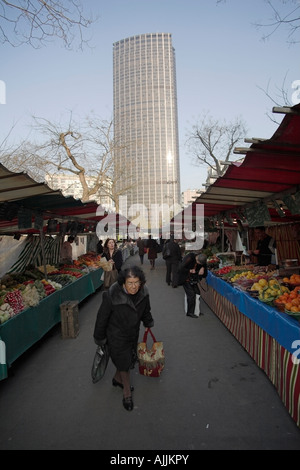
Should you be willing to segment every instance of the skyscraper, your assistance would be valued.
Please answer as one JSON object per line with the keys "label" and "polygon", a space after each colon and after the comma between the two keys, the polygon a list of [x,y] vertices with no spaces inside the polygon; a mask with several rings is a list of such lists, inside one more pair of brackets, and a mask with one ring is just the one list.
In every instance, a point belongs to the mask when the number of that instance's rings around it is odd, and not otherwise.
{"label": "skyscraper", "polygon": [[154,203],[158,206],[180,204],[180,179],[176,76],[175,53],[172,43],[171,33],[153,33],[134,36],[119,41],[113,44],[113,87],[114,109],[114,133],[116,145],[115,156],[116,168],[123,168],[123,173],[117,170],[121,177],[117,181],[118,189],[126,192],[128,208],[134,204],[140,204],[150,209]]}

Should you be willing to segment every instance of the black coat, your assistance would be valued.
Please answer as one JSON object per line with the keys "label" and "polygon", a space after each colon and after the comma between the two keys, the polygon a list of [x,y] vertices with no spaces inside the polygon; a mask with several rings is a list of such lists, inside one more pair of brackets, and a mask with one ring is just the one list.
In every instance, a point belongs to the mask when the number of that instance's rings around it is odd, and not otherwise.
{"label": "black coat", "polygon": [[166,249],[168,245],[168,247],[170,251],[170,257],[167,258],[166,261],[174,263],[174,262],[178,262],[182,260],[181,250],[179,246],[175,241],[171,240],[167,242],[166,242],[164,246],[163,253],[164,255],[164,249]]}
{"label": "black coat", "polygon": [[201,267],[204,267],[204,274],[201,276],[199,276],[199,282],[202,278],[206,278],[208,273],[207,269],[207,265],[201,265],[196,262],[196,254],[191,252],[186,255],[183,259],[179,266],[178,271],[178,283],[179,285],[183,285],[189,278],[191,269],[195,268],[196,273],[198,273]]}
{"label": "black coat", "polygon": [[[267,234],[263,240],[259,240],[257,244],[257,250],[259,250],[259,254],[253,256],[257,256],[258,261],[258,265],[262,266],[266,266],[271,263],[272,258],[272,254],[275,253],[275,245],[276,247],[275,240],[270,236],[268,235]],[[272,248],[273,246],[273,252],[270,248],[270,244]]]}
{"label": "black coat", "polygon": [[123,262],[123,258],[122,253],[120,249],[116,249],[118,250],[114,251],[113,255],[111,258],[109,251],[105,250],[103,252],[102,257],[107,259],[108,262],[112,258],[115,264],[115,269],[119,270],[118,271],[118,273],[121,269]]}
{"label": "black coat", "polygon": [[100,344],[103,340],[107,339],[110,356],[117,369],[123,371],[128,371],[132,364],[135,357],[139,335],[141,321],[145,327],[152,327],[154,323],[151,313],[149,294],[146,286],[142,287],[135,296],[126,293],[121,285],[114,283],[107,292],[103,292],[103,299],[97,315],[94,333],[94,337],[96,344]]}
{"label": "black coat", "polygon": [[149,248],[148,253],[148,259],[155,259],[157,258],[157,254],[159,249],[159,246],[156,240],[151,238],[147,240],[147,248]]}
{"label": "black coat", "polygon": [[145,254],[145,248],[146,246],[143,240],[142,239],[138,239],[136,243],[139,250],[139,256],[141,256]]}

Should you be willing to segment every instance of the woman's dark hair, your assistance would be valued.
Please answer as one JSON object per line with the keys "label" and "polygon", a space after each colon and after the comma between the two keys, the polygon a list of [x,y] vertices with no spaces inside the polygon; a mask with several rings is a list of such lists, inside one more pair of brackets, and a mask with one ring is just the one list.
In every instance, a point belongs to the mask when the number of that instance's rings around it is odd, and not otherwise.
{"label": "woman's dark hair", "polygon": [[138,277],[141,283],[141,287],[145,284],[146,280],[145,275],[141,268],[137,266],[132,266],[120,271],[118,277],[118,281],[119,285],[123,285],[128,277]]}
{"label": "woman's dark hair", "polygon": [[108,248],[108,244],[111,239],[114,243],[114,253],[117,249],[117,244],[115,239],[111,238],[107,238],[104,244],[104,252],[108,253],[109,249]]}

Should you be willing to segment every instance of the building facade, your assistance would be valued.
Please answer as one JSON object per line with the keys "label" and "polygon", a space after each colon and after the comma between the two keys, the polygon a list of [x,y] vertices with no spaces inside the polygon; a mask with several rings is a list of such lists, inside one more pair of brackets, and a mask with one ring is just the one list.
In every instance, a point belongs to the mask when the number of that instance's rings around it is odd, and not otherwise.
{"label": "building facade", "polygon": [[[176,76],[175,54],[170,33],[155,33],[134,36],[121,40],[113,44],[113,87],[114,111],[115,163],[121,177],[116,176],[119,192],[126,196],[127,208],[138,205],[141,212],[145,206],[149,212],[153,205],[164,206],[180,205],[180,176]],[[129,219],[131,214],[127,213]],[[166,213],[163,218],[168,217]]]}

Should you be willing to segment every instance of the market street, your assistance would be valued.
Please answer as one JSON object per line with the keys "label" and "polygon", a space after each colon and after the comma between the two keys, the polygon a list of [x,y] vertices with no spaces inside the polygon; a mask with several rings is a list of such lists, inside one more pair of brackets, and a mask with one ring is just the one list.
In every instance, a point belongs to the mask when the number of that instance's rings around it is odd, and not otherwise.
{"label": "market street", "polygon": [[[60,323],[56,326],[40,341],[15,362],[9,372],[9,378],[0,382],[0,450],[109,450],[119,452],[123,450],[170,450],[185,455],[194,450],[300,450],[300,430],[290,416],[269,379],[208,307],[202,304],[204,314],[197,319],[186,317],[184,313],[184,295],[182,287],[175,289],[165,283],[165,263],[159,254],[155,270],[150,270],[150,264],[145,255],[143,268],[146,274],[155,326],[153,332],[157,340],[163,340],[166,358],[165,368],[160,378],[147,378],[139,375],[137,365],[132,372],[134,410],[130,413],[122,407],[122,391],[117,387],[112,387],[114,367],[110,361],[104,378],[95,385],[91,379],[91,367],[96,347],[93,341],[93,329],[102,294],[101,290],[92,295],[80,304],[79,321],[81,327],[76,339],[62,339]],[[139,258],[137,254],[127,259],[126,264],[139,264]]]}

